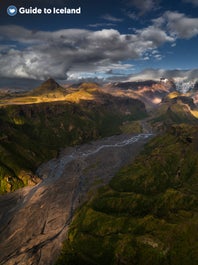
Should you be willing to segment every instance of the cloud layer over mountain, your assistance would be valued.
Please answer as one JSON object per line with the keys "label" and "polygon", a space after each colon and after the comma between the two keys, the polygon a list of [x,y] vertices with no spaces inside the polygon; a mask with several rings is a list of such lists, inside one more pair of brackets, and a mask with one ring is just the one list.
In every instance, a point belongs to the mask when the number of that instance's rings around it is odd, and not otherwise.
{"label": "cloud layer over mountain", "polygon": [[145,70],[137,74],[131,75],[128,77],[127,81],[134,81],[139,79],[139,80],[143,79],[144,80],[150,80],[148,79],[158,80],[161,78],[173,79],[178,82],[183,81],[193,81],[197,80],[198,74],[198,69],[186,70],[173,70],[155,69],[145,69]]}

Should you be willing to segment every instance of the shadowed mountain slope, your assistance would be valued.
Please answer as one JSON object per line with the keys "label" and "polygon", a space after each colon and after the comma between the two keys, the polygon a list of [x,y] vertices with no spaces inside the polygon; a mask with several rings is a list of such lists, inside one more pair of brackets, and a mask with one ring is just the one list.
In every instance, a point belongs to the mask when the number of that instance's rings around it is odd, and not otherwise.
{"label": "shadowed mountain slope", "polygon": [[138,265],[188,265],[186,264],[196,265],[198,261],[197,243],[198,231],[198,188],[197,184],[198,166],[198,143],[197,138],[198,126],[178,125],[170,127],[166,133],[153,139],[147,144],[144,152],[136,159],[134,163],[122,168],[110,182],[110,184],[98,190],[98,194],[78,210],[70,227],[68,238],[65,242],[62,253],[55,265],[80,265],[84,264],[89,265],[97,264],[110,265],[127,265],[131,264]]}

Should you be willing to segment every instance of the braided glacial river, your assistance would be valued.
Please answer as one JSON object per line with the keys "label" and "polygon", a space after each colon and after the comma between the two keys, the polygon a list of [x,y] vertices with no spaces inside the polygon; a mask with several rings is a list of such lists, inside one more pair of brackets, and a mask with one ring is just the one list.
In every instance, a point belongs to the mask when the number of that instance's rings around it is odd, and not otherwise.
{"label": "braided glacial river", "polygon": [[62,243],[66,237],[69,225],[73,216],[74,212],[88,197],[91,191],[93,192],[101,185],[107,184],[116,172],[124,165],[132,161],[140,151],[144,145],[154,134],[149,133],[134,135],[118,135],[95,141],[75,147],[69,147],[64,149],[59,156],[43,164],[38,168],[37,173],[42,180],[40,183],[33,187],[26,187],[9,194],[4,195],[0,197],[0,264],[9,265],[15,264],[26,265],[53,265],[61,249]]}

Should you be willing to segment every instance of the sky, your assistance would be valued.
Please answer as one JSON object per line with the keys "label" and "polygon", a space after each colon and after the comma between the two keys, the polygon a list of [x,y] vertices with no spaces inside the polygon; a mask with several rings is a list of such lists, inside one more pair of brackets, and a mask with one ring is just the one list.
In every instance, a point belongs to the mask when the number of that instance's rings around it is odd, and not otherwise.
{"label": "sky", "polygon": [[[62,83],[84,80],[107,81],[119,81],[166,77],[170,78],[197,79],[198,73],[198,0],[96,0],[41,0],[15,0],[0,1],[0,88],[15,87],[33,87],[38,83],[51,77]],[[53,9],[65,8],[70,9],[80,9],[81,14],[53,14]],[[18,11],[22,8],[29,12],[30,8],[41,8],[42,14],[22,14]],[[14,16],[8,16],[7,9],[11,4],[17,7],[18,13]],[[52,14],[44,14],[44,8],[52,10]]]}

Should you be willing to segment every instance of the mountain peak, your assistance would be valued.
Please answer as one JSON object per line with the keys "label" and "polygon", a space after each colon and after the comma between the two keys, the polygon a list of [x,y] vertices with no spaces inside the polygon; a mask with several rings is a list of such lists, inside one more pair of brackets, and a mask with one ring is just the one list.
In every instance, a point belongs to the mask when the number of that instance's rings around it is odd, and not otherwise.
{"label": "mountain peak", "polygon": [[45,87],[51,89],[49,90],[53,90],[61,86],[52,78],[49,78],[49,79],[43,82],[40,86],[41,87]]}
{"label": "mountain peak", "polygon": [[59,85],[53,78],[49,78],[48,80],[44,81],[41,85],[34,89],[31,93],[33,95],[40,95],[47,94],[53,92],[64,92],[64,88]]}

